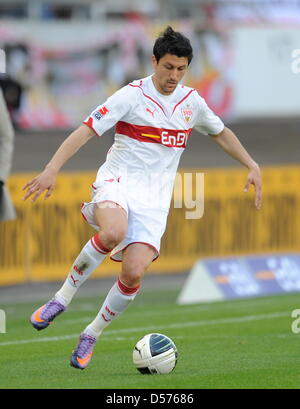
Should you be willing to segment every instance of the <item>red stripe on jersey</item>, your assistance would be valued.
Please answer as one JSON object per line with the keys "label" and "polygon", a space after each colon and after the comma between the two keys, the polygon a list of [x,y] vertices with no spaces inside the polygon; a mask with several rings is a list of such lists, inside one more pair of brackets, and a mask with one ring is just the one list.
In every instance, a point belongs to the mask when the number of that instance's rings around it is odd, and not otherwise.
{"label": "red stripe on jersey", "polygon": [[116,126],[116,133],[124,135],[141,142],[152,143],[157,143],[169,147],[185,148],[187,143],[188,138],[192,130],[192,128],[185,130],[164,129],[146,126],[134,125],[123,121],[119,121]]}
{"label": "red stripe on jersey", "polygon": [[83,122],[83,124],[87,125],[90,129],[92,129],[95,134],[99,136],[100,136],[95,130],[93,127],[93,120],[90,116],[88,120]]}
{"label": "red stripe on jersey", "polygon": [[176,104],[172,112],[172,114],[173,114],[177,107],[187,98],[188,98],[191,93],[195,91],[195,89],[191,89],[193,90],[190,90],[186,96]]}
{"label": "red stripe on jersey", "polygon": [[126,295],[131,295],[137,293],[137,292],[140,288],[140,285],[137,286],[133,288],[128,287],[121,282],[120,279],[118,279],[117,284],[120,291],[122,293]]}
{"label": "red stripe on jersey", "polygon": [[148,95],[144,93],[144,92],[140,85],[136,85],[128,84],[132,87],[136,87],[140,89],[145,97],[149,99],[157,105],[162,111],[166,116],[164,109],[163,108],[158,102]]}
{"label": "red stripe on jersey", "polygon": [[141,87],[143,81],[141,79],[139,85],[135,85],[131,83],[129,85],[133,87]]}

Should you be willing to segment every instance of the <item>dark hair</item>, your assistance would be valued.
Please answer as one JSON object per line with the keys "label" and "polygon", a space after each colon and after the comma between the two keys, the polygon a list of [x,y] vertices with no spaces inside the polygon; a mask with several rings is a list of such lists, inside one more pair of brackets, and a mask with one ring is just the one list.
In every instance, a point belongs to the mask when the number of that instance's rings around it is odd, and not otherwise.
{"label": "dark hair", "polygon": [[173,30],[169,25],[164,32],[159,36],[155,42],[153,49],[153,53],[155,57],[157,62],[167,53],[174,55],[178,57],[187,57],[189,65],[193,57],[193,50],[191,45],[189,39],[182,34]]}

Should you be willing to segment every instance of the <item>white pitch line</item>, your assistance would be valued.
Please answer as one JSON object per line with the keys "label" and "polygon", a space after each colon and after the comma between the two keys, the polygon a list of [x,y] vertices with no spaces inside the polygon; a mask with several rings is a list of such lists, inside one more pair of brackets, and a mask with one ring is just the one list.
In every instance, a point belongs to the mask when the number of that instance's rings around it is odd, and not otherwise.
{"label": "white pitch line", "polygon": [[[271,319],[281,317],[289,317],[289,315],[286,311],[266,314],[245,316],[211,320],[207,320],[177,323],[171,324],[150,326],[144,327],[127,328],[115,330],[107,330],[104,335],[104,338],[110,335],[116,335],[126,333],[132,333],[144,331],[156,331],[160,330],[173,329],[198,326],[219,325],[238,323],[268,319]],[[72,334],[68,335],[60,336],[37,338],[22,340],[10,341],[4,342],[0,342],[0,346],[19,345],[34,343],[39,342],[47,342],[65,340],[77,338],[79,337],[79,334]]]}
{"label": "white pitch line", "polygon": [[[216,304],[214,305],[200,305],[185,306],[176,311],[179,314],[183,314],[207,311],[207,310],[212,311],[215,306],[219,307],[220,306]],[[93,320],[95,316],[94,315],[92,316],[86,316],[79,318],[75,318],[65,319],[63,322],[64,325],[67,325],[81,323],[88,323],[88,322]],[[143,317],[145,316],[149,316],[153,317],[157,315],[162,315],[163,311],[158,311],[154,310],[156,311],[144,311],[143,313]],[[130,317],[140,316],[142,314],[138,311],[132,311],[131,309],[130,313]],[[258,301],[256,301],[256,306],[258,303]],[[226,306],[223,307],[226,308]],[[243,306],[244,308],[244,303]],[[231,307],[232,309],[232,304]]]}
{"label": "white pitch line", "polygon": [[[179,308],[176,313],[181,314],[192,313],[206,311],[208,310],[213,312],[215,309],[220,307],[219,302],[214,304],[210,304],[200,305],[197,304],[180,306],[180,310]],[[66,319],[62,322],[65,325],[88,322],[94,319],[95,315],[91,316],[86,316],[79,318],[74,318]],[[152,317],[158,315],[162,315],[165,311],[157,310],[149,310],[143,312],[143,316],[150,316]],[[274,304],[274,301],[265,299],[261,300],[256,298],[255,302],[255,306],[261,305],[266,306],[264,305]],[[249,308],[249,306],[253,306],[253,300],[248,301],[244,300],[242,301],[244,302],[238,305],[239,309]],[[142,314],[138,311],[132,310],[130,312],[130,317],[140,316]],[[228,304],[224,304],[221,309],[226,309],[234,307],[232,303]],[[91,307],[91,311],[96,309],[92,308]],[[78,308],[78,312],[82,309]],[[74,310],[71,311],[74,312]]]}

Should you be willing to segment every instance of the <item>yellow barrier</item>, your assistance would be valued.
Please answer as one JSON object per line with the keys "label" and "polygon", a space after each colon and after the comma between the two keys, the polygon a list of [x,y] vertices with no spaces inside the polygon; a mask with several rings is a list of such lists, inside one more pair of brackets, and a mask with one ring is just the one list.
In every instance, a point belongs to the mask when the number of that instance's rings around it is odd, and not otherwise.
{"label": "yellow barrier", "polygon": [[[264,192],[264,203],[261,210],[257,211],[254,206],[254,192],[243,193],[247,172],[243,169],[185,170],[189,173],[204,172],[205,188],[205,199],[204,216],[200,219],[185,219],[187,208],[175,209],[171,206],[166,233],[163,238],[160,258],[153,263],[149,271],[154,273],[163,272],[179,272],[190,268],[198,258],[205,257],[300,250],[300,166],[288,166],[263,169]],[[82,201],[90,201],[90,184],[94,181],[95,173],[66,173],[59,176],[54,194],[48,201],[39,200],[36,204],[22,201],[21,187],[34,175],[26,174],[15,174],[10,177],[8,184],[19,217],[14,221],[0,223],[0,285],[11,284],[28,281],[59,280],[63,279],[81,248],[95,232],[80,216],[80,206]],[[120,263],[116,263],[108,259],[94,272],[93,277],[101,277],[116,274],[120,271]],[[181,190],[179,182],[174,195],[176,199]],[[179,173],[183,179],[184,170]],[[195,182],[192,189],[195,195]]]}

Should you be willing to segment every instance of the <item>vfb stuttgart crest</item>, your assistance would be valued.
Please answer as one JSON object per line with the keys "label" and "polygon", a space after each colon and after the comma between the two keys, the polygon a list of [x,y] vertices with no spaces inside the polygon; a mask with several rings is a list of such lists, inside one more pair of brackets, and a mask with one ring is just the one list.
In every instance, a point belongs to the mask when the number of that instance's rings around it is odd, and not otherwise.
{"label": "vfb stuttgart crest", "polygon": [[189,105],[185,106],[187,107],[181,109],[182,114],[184,119],[186,123],[190,122],[191,119],[193,115],[193,110],[191,106]]}

